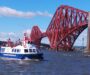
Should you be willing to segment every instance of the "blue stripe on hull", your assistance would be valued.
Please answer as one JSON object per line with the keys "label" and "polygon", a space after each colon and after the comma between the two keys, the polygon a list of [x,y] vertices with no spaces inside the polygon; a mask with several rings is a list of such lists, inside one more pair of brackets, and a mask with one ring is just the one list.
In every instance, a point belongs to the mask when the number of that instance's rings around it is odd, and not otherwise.
{"label": "blue stripe on hull", "polygon": [[4,53],[0,53],[0,57],[12,58],[23,59],[27,58],[32,59],[43,59],[43,54],[42,53],[40,54],[10,54]]}

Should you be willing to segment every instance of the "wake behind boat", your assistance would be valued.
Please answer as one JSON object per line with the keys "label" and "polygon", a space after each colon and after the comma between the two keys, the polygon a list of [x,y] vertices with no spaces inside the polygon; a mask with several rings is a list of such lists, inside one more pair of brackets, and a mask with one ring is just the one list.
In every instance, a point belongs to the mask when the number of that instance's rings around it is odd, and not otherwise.
{"label": "wake behind boat", "polygon": [[0,57],[9,58],[22,59],[43,59],[43,54],[39,49],[38,50],[36,46],[27,42],[26,44],[26,40],[25,40],[22,42],[23,43],[14,47],[8,46],[1,46],[0,49]]}

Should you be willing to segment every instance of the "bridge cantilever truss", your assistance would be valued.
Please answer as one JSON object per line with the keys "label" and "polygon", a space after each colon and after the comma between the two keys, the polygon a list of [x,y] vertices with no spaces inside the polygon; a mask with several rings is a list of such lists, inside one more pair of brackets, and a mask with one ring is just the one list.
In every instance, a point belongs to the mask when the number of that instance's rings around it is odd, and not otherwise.
{"label": "bridge cantilever truss", "polygon": [[88,12],[86,12],[82,10],[77,9],[69,6],[64,5],[60,5],[62,6],[58,7],[48,27],[46,31],[47,32],[42,33],[38,27],[39,26],[34,26],[32,29],[31,34],[30,38],[31,36],[31,39],[35,44],[40,45],[41,39],[44,37],[48,37],[50,43],[50,47],[54,49],[59,49],[68,50],[72,50],[73,45],[76,40],[81,33],[86,27],[87,29],[88,19]]}

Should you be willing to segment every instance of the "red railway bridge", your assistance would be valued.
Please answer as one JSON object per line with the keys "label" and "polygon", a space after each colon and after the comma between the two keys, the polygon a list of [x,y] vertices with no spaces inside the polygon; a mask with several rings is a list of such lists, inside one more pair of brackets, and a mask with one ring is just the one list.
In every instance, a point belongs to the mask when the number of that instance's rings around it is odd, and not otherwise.
{"label": "red railway bridge", "polygon": [[58,7],[48,27],[46,31],[47,32],[42,33],[38,27],[39,26],[34,26],[32,29],[30,37],[32,42],[37,45],[40,46],[41,40],[42,38],[47,37],[48,37],[50,43],[50,47],[53,49],[59,49],[68,51],[72,50],[74,44],[76,40],[83,30],[87,28],[88,24],[88,12],[86,12],[82,10],[80,10],[76,8],[74,8],[70,6],[64,5],[60,5],[62,6]]}

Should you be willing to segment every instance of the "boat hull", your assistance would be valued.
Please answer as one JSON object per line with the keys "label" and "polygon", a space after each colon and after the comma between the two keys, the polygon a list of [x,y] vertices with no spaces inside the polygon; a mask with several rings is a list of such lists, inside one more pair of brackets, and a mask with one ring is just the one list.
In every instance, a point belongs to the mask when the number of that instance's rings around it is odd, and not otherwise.
{"label": "boat hull", "polygon": [[16,54],[4,53],[0,53],[0,57],[9,58],[22,59],[27,59],[25,58],[30,59],[38,59],[42,60],[43,58],[43,53],[35,54]]}

